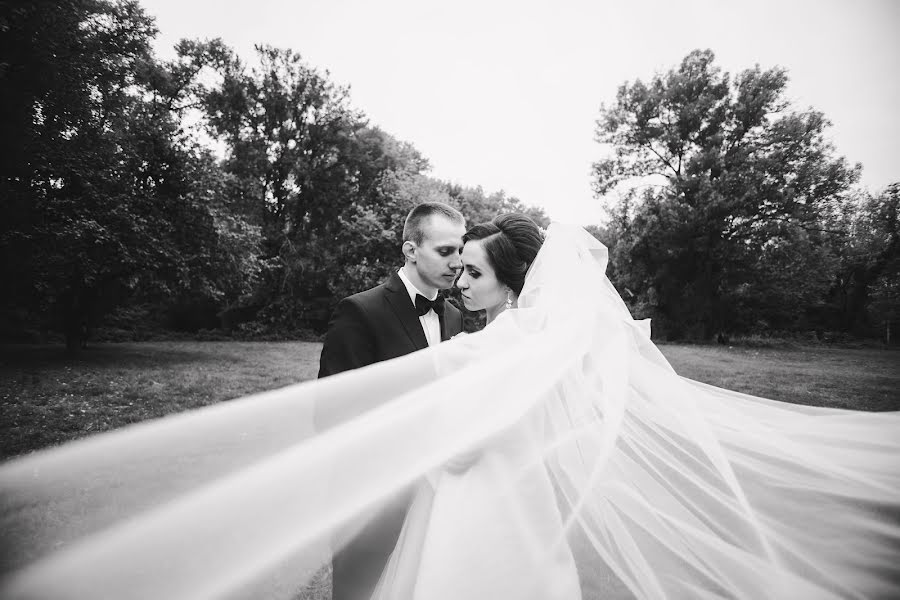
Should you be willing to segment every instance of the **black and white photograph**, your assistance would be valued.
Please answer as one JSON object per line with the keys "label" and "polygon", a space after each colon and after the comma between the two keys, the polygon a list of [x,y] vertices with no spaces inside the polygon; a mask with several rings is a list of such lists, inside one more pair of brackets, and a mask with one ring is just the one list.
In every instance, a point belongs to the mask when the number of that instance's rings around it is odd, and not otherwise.
{"label": "black and white photograph", "polygon": [[418,2],[411,0],[0,0],[0,599],[18,600],[892,600],[900,596],[900,4],[893,0],[607,0]]}

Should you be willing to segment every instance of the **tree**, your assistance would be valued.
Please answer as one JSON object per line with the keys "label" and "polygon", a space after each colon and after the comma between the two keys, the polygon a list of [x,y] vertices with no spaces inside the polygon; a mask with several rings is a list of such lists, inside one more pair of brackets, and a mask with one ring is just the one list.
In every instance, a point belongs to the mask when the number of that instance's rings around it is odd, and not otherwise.
{"label": "tree", "polygon": [[832,305],[837,316],[837,325],[843,330],[864,333],[874,325],[889,328],[891,322],[896,320],[900,301],[898,297],[897,281],[900,277],[900,183],[894,183],[878,194],[861,193],[850,202],[836,207],[829,220],[829,226],[844,233],[834,238],[835,253],[839,258],[839,265],[832,289]]}
{"label": "tree", "polygon": [[133,83],[134,64],[148,56],[148,41],[154,32],[152,23],[134,3],[74,1],[55,6],[34,3],[12,10],[9,27],[10,60],[4,75],[4,105],[16,107],[4,116],[4,129],[13,131],[22,153],[4,169],[3,183],[10,196],[3,246],[18,259],[7,263],[4,277],[14,290],[6,299],[19,307],[38,307],[50,324],[63,327],[70,349],[75,349],[84,322],[118,300],[126,266],[147,257],[123,250],[119,233],[135,228],[126,208],[132,200],[117,175],[121,167],[117,152],[123,141],[121,115],[133,104],[128,89]]}
{"label": "tree", "polygon": [[63,331],[69,350],[77,349],[88,328],[137,289],[154,289],[167,296],[185,288],[204,288],[216,277],[209,264],[219,237],[202,185],[214,165],[206,154],[184,138],[173,105],[179,96],[164,84],[169,76],[155,61],[148,46],[156,31],[151,20],[134,1],[83,0],[56,4],[32,3],[10,11],[3,88],[3,105],[11,110],[2,116],[4,131],[13,131],[12,145],[21,155],[3,166],[2,184],[7,196],[2,243],[14,260],[5,261],[3,277],[12,288],[3,301],[24,321],[40,320],[42,326]]}
{"label": "tree", "polygon": [[877,324],[883,327],[884,342],[889,346],[892,342],[892,335],[896,340],[896,325],[900,318],[900,261],[894,260],[889,274],[878,279],[872,286],[871,302],[869,306],[870,318]]}
{"label": "tree", "polygon": [[182,42],[177,47],[186,71],[197,72],[209,66],[220,76],[215,84],[195,85],[192,92],[204,108],[210,134],[226,142],[228,153],[222,165],[233,183],[228,193],[252,222],[262,227],[264,278],[253,299],[260,309],[258,319],[282,331],[325,323],[335,296],[364,287],[382,278],[397,260],[399,226],[412,204],[407,189],[419,184],[418,176],[429,165],[415,148],[366,123],[363,114],[350,108],[348,91],[330,82],[327,74],[308,66],[296,52],[264,46],[257,47],[258,65],[248,70],[221,42]]}
{"label": "tree", "polygon": [[516,197],[507,196],[502,190],[486,196],[480,185],[473,188],[447,183],[446,186],[453,205],[461,211],[470,225],[489,221],[497,214],[515,212],[522,213],[534,220],[539,226],[545,228],[549,226],[550,220],[541,208],[528,206]]}
{"label": "tree", "polygon": [[545,214],[501,193],[486,197],[480,189],[460,188],[427,177],[428,161],[412,146],[367,123],[363,114],[351,108],[347,89],[334,85],[327,75],[306,64],[300,55],[290,50],[258,46],[259,65],[248,69],[220,42],[182,42],[177,46],[183,71],[196,73],[209,66],[219,77],[214,83],[190,88],[204,109],[210,134],[226,142],[228,153],[222,165],[234,183],[229,193],[263,231],[264,278],[254,297],[260,308],[257,319],[281,331],[324,326],[336,299],[379,283],[402,262],[399,250],[402,224],[410,209],[419,202],[436,199],[458,207],[474,222],[504,211],[524,211],[546,224]]}
{"label": "tree", "polygon": [[[618,245],[615,255],[617,269],[672,336],[695,335],[708,339],[721,330],[766,326],[762,306],[784,306],[795,316],[810,299],[827,288],[829,277],[819,269],[773,269],[773,264],[785,265],[799,255],[807,267],[824,258],[822,211],[843,196],[858,177],[859,165],[852,167],[834,153],[824,134],[829,122],[817,111],[791,112],[783,96],[788,77],[783,69],[747,69],[733,79],[715,66],[713,53],[707,50],[688,53],[678,68],[653,77],[647,85],[640,80],[620,86],[614,106],[602,106],[596,132],[597,140],[607,148],[607,155],[594,164],[594,190],[599,196],[628,185],[614,220]],[[779,293],[760,295],[763,289]]]}
{"label": "tree", "polygon": [[178,47],[179,55],[190,63],[212,66],[221,77],[215,86],[197,85],[197,93],[205,109],[210,132],[227,144],[228,154],[223,166],[235,179],[235,193],[242,198],[247,209],[264,228],[270,255],[277,255],[285,231],[295,238],[316,231],[339,216],[348,192],[357,192],[360,186],[373,185],[372,177],[361,171],[353,145],[365,125],[362,115],[349,107],[348,91],[331,83],[326,75],[307,65],[296,52],[265,46],[257,46],[259,65],[248,72],[232,51],[217,41],[204,43],[184,41]]}

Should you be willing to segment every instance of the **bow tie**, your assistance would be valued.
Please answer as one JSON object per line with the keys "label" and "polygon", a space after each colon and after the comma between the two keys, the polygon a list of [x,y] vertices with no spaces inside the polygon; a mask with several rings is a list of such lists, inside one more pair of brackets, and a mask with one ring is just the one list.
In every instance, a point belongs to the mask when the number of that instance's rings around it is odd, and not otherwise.
{"label": "bow tie", "polygon": [[423,316],[431,310],[433,310],[438,316],[442,316],[444,311],[444,298],[439,295],[432,301],[419,294],[416,294],[415,301],[415,306],[418,316]]}

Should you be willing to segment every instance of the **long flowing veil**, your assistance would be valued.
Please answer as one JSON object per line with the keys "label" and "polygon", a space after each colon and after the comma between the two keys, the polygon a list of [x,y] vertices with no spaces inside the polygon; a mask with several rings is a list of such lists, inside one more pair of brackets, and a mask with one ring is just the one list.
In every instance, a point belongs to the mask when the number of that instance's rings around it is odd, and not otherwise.
{"label": "long flowing veil", "polygon": [[550,474],[562,518],[558,542],[570,544],[583,579],[599,568],[607,570],[636,598],[900,598],[900,413],[867,413],[786,404],[719,389],[679,377],[650,340],[648,323],[634,320],[605,274],[607,249],[580,228],[554,223],[527,279],[516,310],[505,311],[486,329],[404,357],[318,381],[305,383],[134,426],[14,460],[0,467],[3,598],[254,598],[263,587],[267,597],[292,597],[329,561],[335,538],[375,504],[438,469],[452,457],[487,444],[525,422],[542,424],[530,437],[529,462]]}

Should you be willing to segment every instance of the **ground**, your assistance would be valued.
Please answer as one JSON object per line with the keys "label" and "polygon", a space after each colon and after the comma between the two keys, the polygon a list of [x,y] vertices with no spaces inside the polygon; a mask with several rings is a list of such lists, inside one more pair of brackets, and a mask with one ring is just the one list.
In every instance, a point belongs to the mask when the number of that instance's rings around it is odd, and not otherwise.
{"label": "ground", "polygon": [[[316,377],[320,344],[312,342],[180,342],[105,343],[85,350],[77,359],[68,358],[61,347],[9,345],[0,347],[0,460],[137,421],[141,421]],[[754,348],[698,345],[664,344],[659,347],[680,375],[722,387],[782,401],[873,411],[900,410],[900,352],[869,348],[855,349],[814,346],[787,348]]]}
{"label": "ground", "polygon": [[[136,422],[314,378],[317,372],[320,344],[309,342],[147,342],[98,345],[85,351],[76,359],[67,358],[62,348],[42,346],[0,346],[0,458],[6,458]],[[666,344],[659,347],[678,373],[693,379],[751,394],[791,402],[874,411],[900,410],[900,352],[874,349],[853,349],[816,346],[789,348],[759,348]],[[308,588],[294,592],[295,600],[321,600],[330,596],[330,576],[327,568],[318,573]],[[608,577],[599,583],[607,597],[628,597],[627,589]]]}

